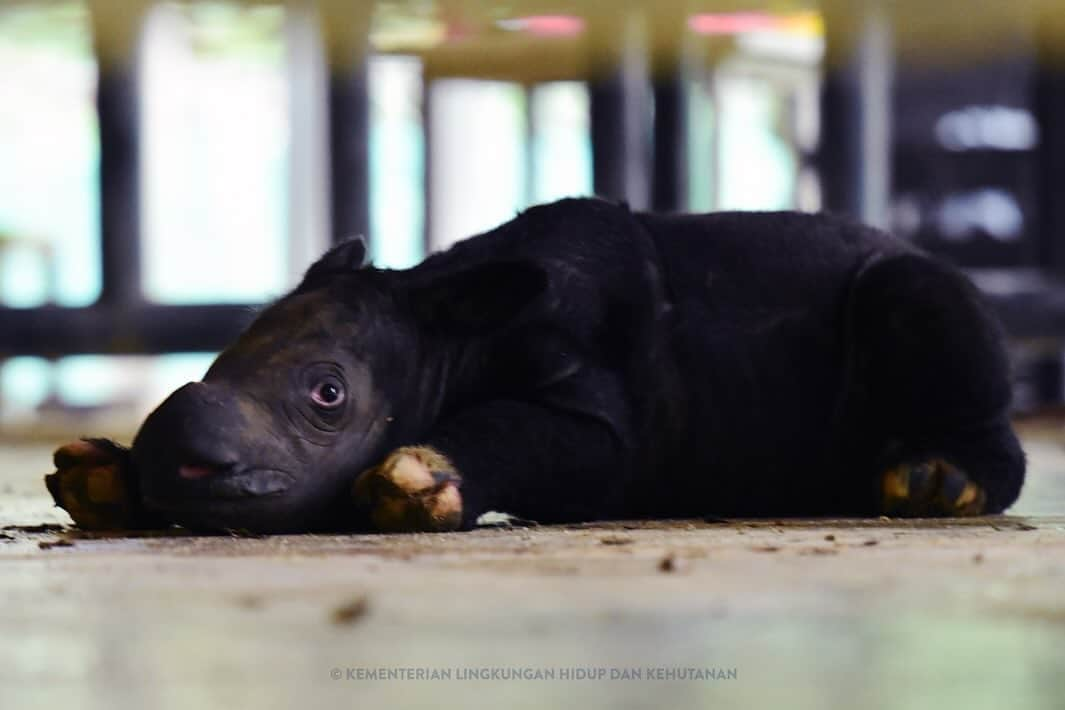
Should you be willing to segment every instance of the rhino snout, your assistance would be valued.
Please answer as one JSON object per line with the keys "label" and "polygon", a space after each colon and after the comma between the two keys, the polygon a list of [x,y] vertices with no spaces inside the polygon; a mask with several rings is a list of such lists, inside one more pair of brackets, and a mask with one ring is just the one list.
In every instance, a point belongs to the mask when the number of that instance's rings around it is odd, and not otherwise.
{"label": "rhino snout", "polygon": [[223,384],[192,382],[178,389],[147,418],[133,443],[134,464],[140,476],[145,497],[163,504],[181,499],[234,498],[281,493],[292,485],[293,477],[273,467],[264,467],[259,459],[268,455],[269,446],[245,440],[250,434],[268,438],[268,428],[261,422],[248,422],[248,412],[255,412],[233,389]]}

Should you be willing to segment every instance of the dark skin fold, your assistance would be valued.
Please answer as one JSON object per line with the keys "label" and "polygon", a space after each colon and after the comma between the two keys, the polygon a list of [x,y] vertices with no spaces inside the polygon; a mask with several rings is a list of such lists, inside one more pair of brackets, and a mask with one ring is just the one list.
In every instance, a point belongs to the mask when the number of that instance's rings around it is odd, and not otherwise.
{"label": "dark skin fold", "polygon": [[378,270],[365,265],[365,246],[358,240],[337,246],[310,268],[298,288],[263,311],[199,381],[178,389],[147,418],[129,449],[100,439],[79,441],[58,450],[47,488],[81,527],[128,529],[178,524],[197,529],[290,532],[321,530],[452,530],[471,526],[485,512],[498,511],[546,523],[637,517],[831,515],[965,515],[1000,512],[1016,500],[1024,475],[1024,456],[1006,418],[1010,396],[1008,365],[999,328],[965,277],[883,233],[824,215],[736,213],[677,216],[641,215],[599,200],[566,200],[530,209],[493,231],[471,238],[407,271]]}

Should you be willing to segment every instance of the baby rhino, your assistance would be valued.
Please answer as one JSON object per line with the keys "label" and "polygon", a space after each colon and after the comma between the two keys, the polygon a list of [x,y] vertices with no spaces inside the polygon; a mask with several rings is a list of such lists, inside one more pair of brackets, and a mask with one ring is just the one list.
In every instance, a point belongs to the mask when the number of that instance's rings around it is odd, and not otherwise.
{"label": "baby rhino", "polygon": [[470,238],[406,271],[367,267],[362,241],[339,244],[312,266],[296,289],[264,310],[198,381],[179,388],[147,418],[129,449],[102,439],[86,439],[58,449],[47,485],[55,499],[85,528],[186,527],[276,532],[322,530],[443,531],[469,527],[488,510],[548,523],[604,519],[705,516],[962,516],[1001,512],[1019,496],[1026,462],[1007,417],[1011,391],[1001,331],[963,275],[886,234],[833,217],[792,213],[645,214],[595,199],[571,199],[530,209],[490,232]]}

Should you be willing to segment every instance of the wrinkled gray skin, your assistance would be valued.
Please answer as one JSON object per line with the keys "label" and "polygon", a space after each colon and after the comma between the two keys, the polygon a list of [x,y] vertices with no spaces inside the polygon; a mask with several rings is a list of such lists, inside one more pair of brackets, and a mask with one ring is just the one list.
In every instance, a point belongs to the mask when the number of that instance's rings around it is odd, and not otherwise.
{"label": "wrinkled gray skin", "polygon": [[[358,241],[329,253],[333,264],[318,262],[301,287],[264,311],[236,342],[219,355],[203,379],[178,389],[147,418],[132,445],[132,463],[146,511],[154,518],[195,528],[238,528],[274,532],[360,525],[347,492],[354,477],[423,426],[441,404],[431,380],[448,361],[447,344],[424,342],[433,337],[419,327],[411,295],[375,286],[375,274],[365,269],[358,276],[332,275],[315,285],[315,271],[356,269],[364,257],[364,246]],[[419,352],[434,351],[433,363],[420,362]],[[321,400],[341,392],[339,403]]]}

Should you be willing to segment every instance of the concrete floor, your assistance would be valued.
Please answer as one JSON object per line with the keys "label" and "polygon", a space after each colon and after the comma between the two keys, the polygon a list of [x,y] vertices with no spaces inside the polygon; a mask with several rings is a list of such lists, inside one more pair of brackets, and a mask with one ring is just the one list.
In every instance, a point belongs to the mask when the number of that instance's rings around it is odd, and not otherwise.
{"label": "concrete floor", "polygon": [[[1065,697],[1065,426],[1046,421],[1023,428],[1033,471],[1022,499],[1009,516],[962,521],[829,521],[678,522],[495,530],[440,535],[228,537],[161,536],[123,537],[91,536],[49,527],[69,520],[51,505],[41,482],[51,445],[0,445],[0,706],[105,708],[358,707],[689,707],[1061,709]],[[418,679],[435,672],[451,679]]]}

